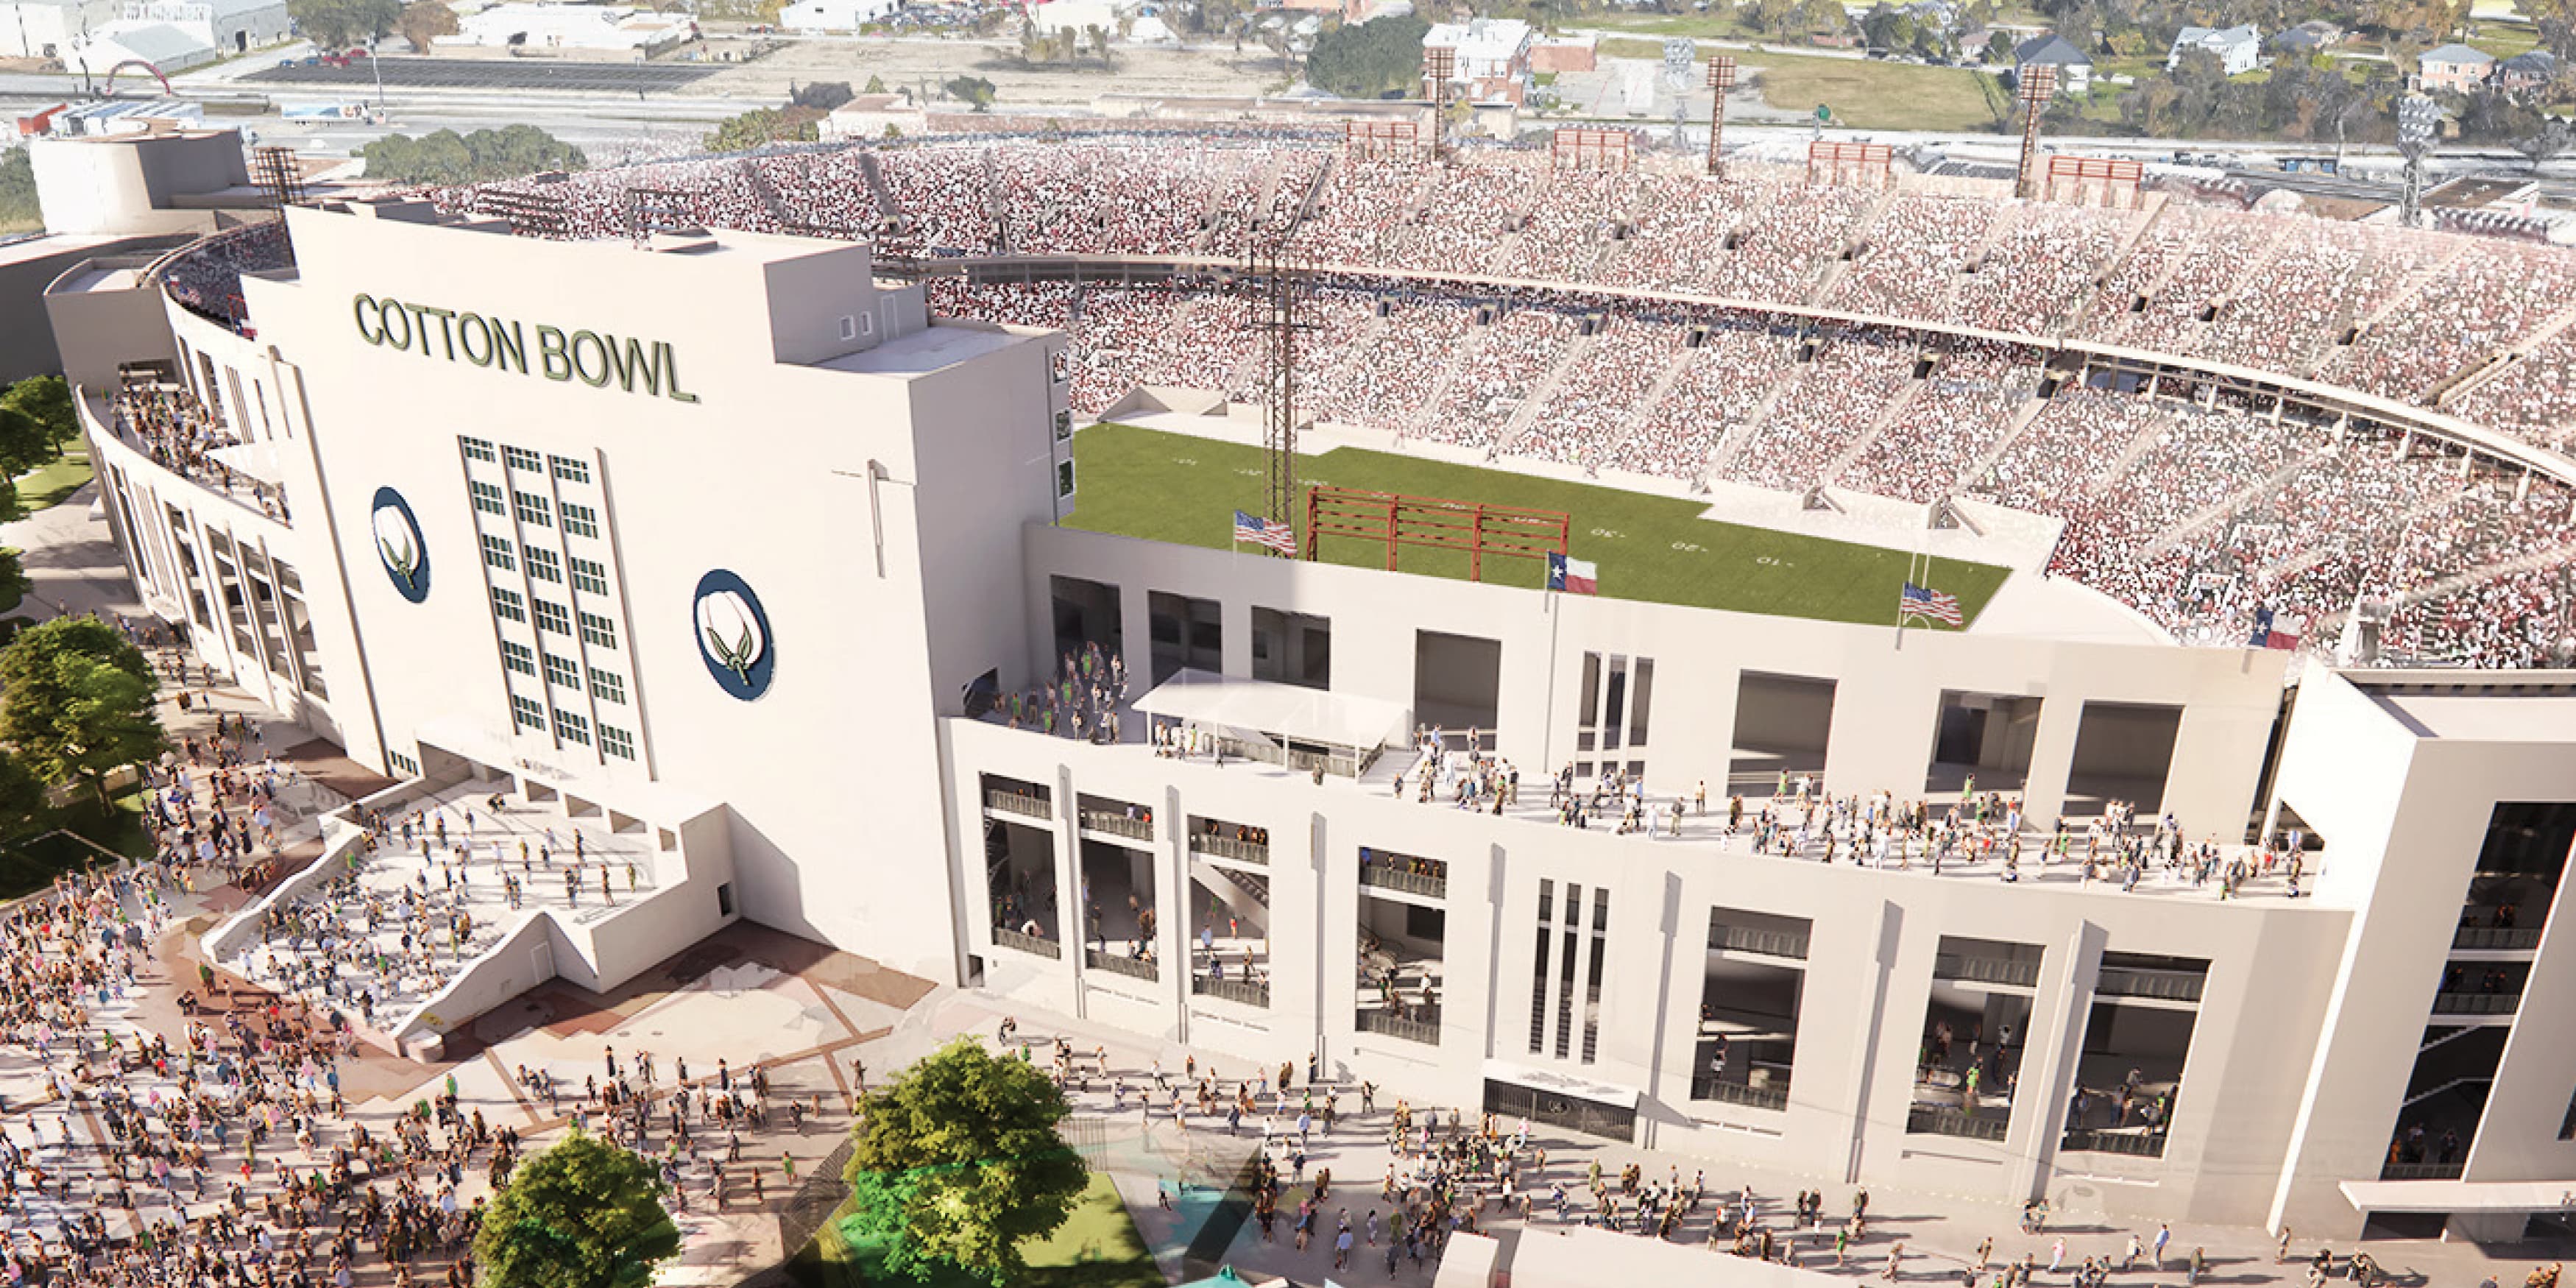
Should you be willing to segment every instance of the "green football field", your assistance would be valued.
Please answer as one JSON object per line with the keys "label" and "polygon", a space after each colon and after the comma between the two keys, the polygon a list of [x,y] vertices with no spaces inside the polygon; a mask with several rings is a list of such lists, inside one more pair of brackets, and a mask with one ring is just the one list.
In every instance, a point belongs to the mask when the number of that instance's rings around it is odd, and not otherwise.
{"label": "green football field", "polygon": [[[1906,552],[1702,519],[1700,502],[1344,447],[1300,458],[1299,485],[1320,484],[1564,512],[1570,516],[1570,554],[1598,564],[1599,591],[1604,597],[1891,626],[1910,560]],[[1258,514],[1266,508],[1266,458],[1253,447],[1105,422],[1078,432],[1074,441],[1079,493],[1067,526],[1189,545],[1229,549],[1235,509]],[[1971,622],[2010,573],[2002,566],[1942,560],[1928,574],[1929,585],[1956,596]],[[1406,546],[1398,557],[1402,571],[1463,579],[1469,570],[1466,553]],[[1484,581],[1536,588],[1545,579],[1542,561],[1487,556]],[[1383,568],[1384,544],[1327,537],[1320,553],[1329,562]]]}

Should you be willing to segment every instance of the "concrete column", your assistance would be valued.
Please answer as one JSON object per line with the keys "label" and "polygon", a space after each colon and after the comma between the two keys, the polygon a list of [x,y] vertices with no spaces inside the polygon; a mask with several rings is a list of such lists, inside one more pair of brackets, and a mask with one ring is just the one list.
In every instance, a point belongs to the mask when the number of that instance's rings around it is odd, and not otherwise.
{"label": "concrete column", "polygon": [[[1120,625],[1120,647],[1125,660],[1131,697],[1139,696],[1153,688],[1148,588],[1140,584],[1123,584],[1117,587]],[[1053,668],[1060,667],[1060,660],[1050,660],[1049,678],[1055,678]]]}
{"label": "concrete column", "polygon": [[2063,810],[2081,716],[2082,700],[2078,695],[2050,695],[2042,700],[2024,793],[2023,817],[2033,826],[2049,828]]}
{"label": "concrete column", "polygon": [[[1838,1115],[1849,1125],[1844,1164],[1844,1183],[1856,1184],[1864,1180],[1873,1099],[1891,1100],[1893,1134],[1901,1141],[1912,1095],[1914,1054],[1910,1036],[1920,1028],[1920,1017],[1910,1018],[1898,1032],[1908,1035],[1900,1051],[1884,1051],[1883,1037],[1890,1031],[1888,1014],[1903,941],[1903,909],[1894,901],[1880,900],[1871,937],[1867,1000],[1856,1020],[1859,1039],[1853,1046],[1846,1082],[1849,1096]],[[1803,1039],[1808,1029],[1806,1004],[1820,995],[1810,986],[1801,992],[1800,1030]],[[1881,1081],[1893,1082],[1895,1090],[1882,1096],[1877,1089]],[[1801,1085],[1793,1068],[1793,1087]]]}
{"label": "concrete column", "polygon": [[[1357,880],[1355,855],[1345,863],[1335,863],[1333,836],[1321,811],[1310,815],[1308,877],[1313,892],[1315,956],[1310,968],[1311,996],[1314,1002],[1312,1050],[1323,1055],[1326,1068],[1346,1073],[1330,1043],[1330,1036],[1353,1032],[1359,935],[1356,918]],[[1274,847],[1274,861],[1284,862],[1286,853]],[[1285,937],[1274,929],[1274,950]]]}
{"label": "concrete column", "polygon": [[1192,888],[1188,872],[1187,825],[1178,788],[1167,785],[1157,819],[1156,845],[1165,875],[1158,887],[1154,903],[1157,913],[1156,956],[1160,960],[1161,981],[1173,1008],[1175,1040],[1186,1046],[1190,1041],[1190,1002],[1193,967],[1188,933]]}
{"label": "concrete column", "polygon": [[1222,672],[1227,676],[1248,677],[1252,675],[1252,640],[1251,605],[1247,599],[1228,598],[1220,602]]}
{"label": "concrete column", "polygon": [[1063,945],[1071,992],[1068,1009],[1078,1018],[1087,1018],[1087,1001],[1084,983],[1087,944],[1084,911],[1084,893],[1080,877],[1077,796],[1069,765],[1058,764],[1054,794],[1054,852],[1058,897],[1058,942]]}
{"label": "concrete column", "polygon": [[2020,1202],[2044,1197],[2060,1142],[2107,935],[2102,927],[2088,922],[2079,924],[2050,957],[2034,1007],[2016,1088],[2014,1112],[2006,1149],[2010,1174],[2006,1197]]}
{"label": "concrete column", "polygon": [[[1662,877],[1656,924],[1659,952],[1651,1040],[1642,1063],[1645,1071],[1644,1111],[1638,1115],[1641,1125],[1640,1147],[1656,1148],[1669,1058],[1667,1043],[1673,1020],[1674,961],[1679,950],[1678,931],[1681,923],[1682,878],[1669,870]],[[1686,1062],[1696,1052],[1696,1029],[1693,1025],[1687,1046]],[[1682,1099],[1688,1099],[1688,1075],[1685,1071],[1680,1091]],[[1624,960],[1614,944],[1613,960]],[[1693,952],[1694,963],[1704,960],[1702,953]]]}

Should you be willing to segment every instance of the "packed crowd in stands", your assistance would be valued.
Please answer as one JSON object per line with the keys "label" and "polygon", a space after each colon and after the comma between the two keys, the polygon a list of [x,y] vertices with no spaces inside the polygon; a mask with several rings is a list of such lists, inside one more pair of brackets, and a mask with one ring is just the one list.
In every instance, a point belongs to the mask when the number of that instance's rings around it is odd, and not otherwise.
{"label": "packed crowd in stands", "polygon": [[[2067,389],[2036,399],[2055,337],[2096,340],[2320,380],[2443,408],[2545,445],[2565,445],[2576,427],[2576,258],[2515,240],[2417,232],[2246,209],[2241,194],[2163,185],[2138,206],[2095,207],[1808,184],[1797,169],[1742,161],[1717,180],[1650,153],[1630,172],[1553,168],[1543,149],[1467,148],[1448,164],[1343,153],[1328,141],[1269,135],[1014,137],[995,129],[961,141],[686,160],[430,193],[446,209],[519,219],[532,198],[552,207],[539,232],[593,238],[628,232],[632,218],[883,238],[888,254],[1075,253],[1240,258],[1273,231],[1299,261],[1332,269],[1310,293],[1301,347],[1301,411],[1318,418],[1484,453],[1682,481],[1849,487],[1920,502],[1973,493],[2068,519],[2052,569],[2107,591],[2187,638],[2228,639],[2261,607],[2298,615],[2322,639],[2365,593],[2390,599],[2400,640],[2419,657],[2530,663],[2554,648],[2566,604],[2530,567],[2572,536],[2562,509],[2460,486],[2458,458],[2396,443],[2378,426],[2328,427],[2179,389]],[[1073,332],[1077,410],[1096,414],[1142,383],[1261,397],[1251,303],[1212,285],[1188,290],[938,282],[936,310]],[[237,233],[165,271],[174,294],[238,316],[237,274],[282,260],[284,239]],[[2027,345],[1763,315],[1766,303],[2035,336]],[[1567,289],[1467,285],[1422,275],[1562,282]],[[1654,304],[1579,289],[1594,285],[1673,297]]]}

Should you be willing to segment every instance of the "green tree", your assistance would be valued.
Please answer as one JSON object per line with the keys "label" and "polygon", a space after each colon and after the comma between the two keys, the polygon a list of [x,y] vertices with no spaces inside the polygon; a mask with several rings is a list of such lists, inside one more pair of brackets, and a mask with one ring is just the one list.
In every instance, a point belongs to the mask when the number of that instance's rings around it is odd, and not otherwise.
{"label": "green tree", "polygon": [[678,1255],[681,1235],[661,1202],[662,1185],[650,1161],[578,1130],[550,1148],[527,1159],[491,1201],[474,1242],[481,1288],[642,1288],[652,1282],[656,1265]]}
{"label": "green tree", "polygon": [[22,144],[0,152],[0,232],[29,230],[42,226],[42,214],[32,173],[29,149]]}
{"label": "green tree", "polygon": [[80,426],[67,383],[61,376],[45,375],[25,378],[10,386],[5,393],[0,393],[0,407],[19,411],[35,418],[43,425],[49,440],[59,448],[76,440],[80,433]]}
{"label": "green tree", "polygon": [[399,11],[395,21],[395,29],[417,52],[428,53],[435,37],[456,34],[461,28],[454,10],[443,0],[412,0]]}
{"label": "green tree", "polygon": [[0,653],[0,738],[14,745],[30,771],[49,785],[89,782],[103,808],[108,804],[103,779],[111,771],[158,755],[166,743],[154,710],[154,684],[144,655],[112,626],[93,616],[57,618],[24,630]]}
{"label": "green tree", "polygon": [[707,150],[715,152],[742,151],[784,142],[809,142],[819,139],[819,114],[803,109],[757,108],[723,121],[706,139]]}
{"label": "green tree", "polygon": [[795,89],[791,95],[791,103],[795,106],[827,112],[849,103],[855,95],[848,82],[812,82]]}
{"label": "green tree", "polygon": [[[44,811],[47,801],[45,787],[30,771],[19,756],[0,747],[0,835],[18,835],[29,831]],[[14,568],[13,554],[9,561]]]}
{"label": "green tree", "polygon": [[1422,42],[1430,27],[1423,19],[1408,14],[1378,18],[1362,24],[1341,24],[1320,34],[1305,61],[1306,79],[1316,88],[1348,98],[1374,98],[1417,88],[1421,78]]}
{"label": "green tree", "polygon": [[872,74],[866,83],[863,92],[869,95],[877,95],[889,92],[881,75]]}
{"label": "green tree", "polygon": [[993,82],[986,78],[961,76],[945,82],[942,88],[951,97],[967,102],[975,112],[986,111],[996,99],[998,92]]}
{"label": "green tree", "polygon": [[60,453],[44,423],[22,411],[0,404],[0,477],[15,478],[56,458]]}
{"label": "green tree", "polygon": [[402,0],[288,0],[288,11],[295,25],[307,36],[326,48],[340,48],[383,36],[393,31],[403,11]]}
{"label": "green tree", "polygon": [[1071,1113],[1061,1092],[1026,1059],[990,1054],[971,1039],[957,1039],[869,1096],[846,1171],[856,1208],[841,1228],[853,1244],[883,1246],[886,1270],[926,1280],[942,1264],[1000,1284],[1017,1279],[1025,1269],[1019,1246],[1060,1228],[1087,1182],[1088,1168],[1057,1134],[1057,1125]]}
{"label": "green tree", "polygon": [[446,129],[422,136],[391,135],[370,142],[359,150],[369,177],[392,182],[449,185],[514,178],[544,171],[584,169],[588,162],[581,150],[532,125],[516,124],[500,130],[478,130],[467,136]]}

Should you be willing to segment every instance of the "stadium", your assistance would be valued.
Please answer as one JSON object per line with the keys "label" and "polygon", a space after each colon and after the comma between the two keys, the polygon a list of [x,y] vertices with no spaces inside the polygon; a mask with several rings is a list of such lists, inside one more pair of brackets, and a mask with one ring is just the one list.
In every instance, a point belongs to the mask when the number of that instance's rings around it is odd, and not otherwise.
{"label": "stadium", "polygon": [[[47,297],[136,589],[213,666],[402,784],[360,809],[506,793],[628,859],[625,901],[510,907],[457,957],[366,1000],[370,1040],[426,1054],[462,1023],[553,977],[600,989],[743,917],[1029,1005],[1265,1063],[1311,1052],[1349,1077],[1621,1141],[1810,1170],[1822,1179],[2163,1219],[2510,1242],[2563,1235],[2576,1140],[2576,947],[2547,931],[2576,824],[2568,569],[2576,547],[2576,256],[2532,241],[2284,215],[2194,181],[2053,184],[2039,197],[1872,164],[1689,163],[1620,145],[1416,149],[1382,131],[1331,139],[1227,129],[1077,136],[999,128],[983,137],[708,158],[389,197],[325,194],[146,262],[79,265]],[[209,951],[286,986],[346,987],[259,956],[262,914],[314,917],[373,878],[352,823],[326,862],[207,935]],[[1899,611],[1907,586],[1945,596],[1957,624]],[[1278,521],[1301,558],[1239,542]]]}

